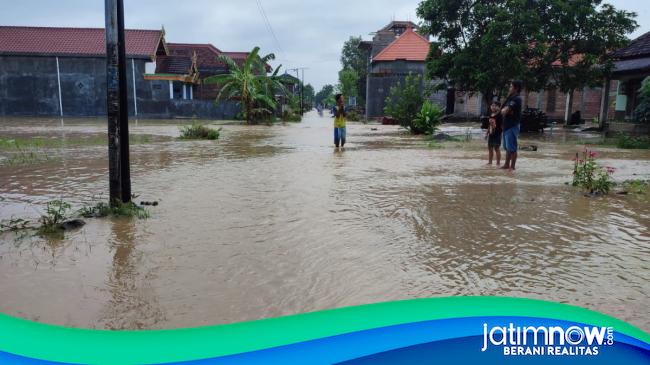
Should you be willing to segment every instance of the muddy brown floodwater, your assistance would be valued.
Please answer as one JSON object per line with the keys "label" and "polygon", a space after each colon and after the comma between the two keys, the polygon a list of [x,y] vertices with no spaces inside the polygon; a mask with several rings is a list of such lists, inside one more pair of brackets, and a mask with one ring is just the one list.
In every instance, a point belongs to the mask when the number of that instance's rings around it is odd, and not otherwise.
{"label": "muddy brown floodwater", "polygon": [[[90,219],[86,226],[58,241],[6,233],[0,236],[0,312],[43,322],[80,327],[118,329],[170,328],[235,322],[380,301],[449,295],[502,295],[552,300],[589,308],[626,320],[646,331],[650,330],[650,202],[647,196],[616,196],[588,199],[565,183],[571,179],[572,156],[583,147],[575,144],[576,135],[558,130],[541,137],[525,137],[523,144],[538,144],[539,152],[522,152],[516,173],[510,174],[485,166],[483,142],[477,129],[472,142],[449,142],[442,148],[430,148],[423,139],[406,134],[394,126],[350,124],[345,151],[332,150],[331,119],[311,113],[303,123],[271,126],[225,125],[220,141],[177,141],[179,121],[132,122],[132,134],[150,136],[149,142],[132,145],[132,182],[138,200],[159,201],[148,220]],[[49,199],[63,199],[77,207],[107,192],[107,158],[104,144],[64,144],[48,151],[49,161],[0,165],[0,219],[38,216]],[[36,137],[67,140],[104,138],[104,120],[7,119],[0,121],[0,137]],[[603,163],[617,168],[616,179],[650,178],[650,152],[600,149]],[[465,135],[467,127],[444,127],[449,132]]]}

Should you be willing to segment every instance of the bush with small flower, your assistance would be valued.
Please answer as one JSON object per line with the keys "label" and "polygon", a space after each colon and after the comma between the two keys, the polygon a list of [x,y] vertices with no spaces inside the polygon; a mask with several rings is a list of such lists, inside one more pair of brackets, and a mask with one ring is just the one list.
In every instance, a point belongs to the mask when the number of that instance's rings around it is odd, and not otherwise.
{"label": "bush with small flower", "polygon": [[608,194],[615,184],[611,176],[616,170],[612,167],[602,167],[596,162],[597,152],[585,149],[582,159],[577,152],[576,154],[573,178],[573,186],[579,187],[591,194]]}

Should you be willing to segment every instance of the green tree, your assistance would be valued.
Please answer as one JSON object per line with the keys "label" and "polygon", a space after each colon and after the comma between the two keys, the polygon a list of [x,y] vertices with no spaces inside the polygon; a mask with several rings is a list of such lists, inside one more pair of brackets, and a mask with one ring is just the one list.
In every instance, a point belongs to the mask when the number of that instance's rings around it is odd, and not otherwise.
{"label": "green tree", "polygon": [[328,84],[323,86],[319,92],[315,94],[315,100],[314,100],[316,104],[329,105],[333,105],[334,93],[334,87]]}
{"label": "green tree", "polygon": [[341,58],[342,70],[353,70],[357,73],[356,90],[356,95],[359,99],[360,105],[365,105],[366,91],[366,79],[368,68],[368,51],[359,47],[362,41],[362,36],[357,37],[350,37],[344,44],[342,49]]}
{"label": "green tree", "polygon": [[357,88],[359,77],[356,71],[352,69],[344,69],[339,72],[339,83],[337,87],[339,92],[348,97],[352,96],[355,97],[359,96]]}
{"label": "green tree", "polygon": [[538,58],[532,63],[531,72],[535,75],[536,89],[547,86],[556,87],[565,93],[570,94],[568,109],[570,112],[573,91],[588,86],[592,87],[601,86],[614,67],[609,51],[624,47],[628,42],[626,35],[636,29],[635,13],[616,9],[608,4],[601,4],[601,0],[543,0],[536,8],[542,27],[539,35]]}
{"label": "green tree", "polygon": [[304,87],[304,100],[305,108],[308,110],[312,109],[314,106],[315,95],[315,91],[312,85],[307,83]]}
{"label": "green tree", "polygon": [[481,92],[487,104],[495,95],[500,96],[506,88],[509,80],[516,78],[524,78],[530,54],[529,46],[536,38],[540,24],[527,6],[527,2],[512,0],[499,1],[483,0],[461,0],[457,1],[435,0],[425,0],[418,5],[417,13],[424,21],[421,31],[432,35],[436,39],[432,44],[427,62],[427,75],[431,78],[440,78],[462,90],[470,92]]}
{"label": "green tree", "polygon": [[422,109],[425,98],[422,91],[423,87],[422,77],[418,74],[409,73],[402,82],[397,82],[390,88],[389,93],[385,101],[384,113],[398,121],[400,125],[415,134],[424,132],[414,127],[414,121]]}
{"label": "green tree", "polygon": [[269,54],[263,57],[259,56],[259,47],[255,47],[248,55],[243,64],[239,65],[229,57],[224,55],[219,56],[219,60],[228,66],[229,73],[207,77],[204,82],[208,84],[218,84],[221,88],[216,100],[239,100],[244,117],[249,124],[255,122],[262,117],[271,115],[276,106],[274,95],[276,91],[287,92],[277,76],[281,66],[278,66],[271,76],[266,75],[266,64],[275,58],[274,54]]}
{"label": "green tree", "polygon": [[[487,103],[494,96],[501,96],[511,79],[523,79],[528,90],[538,90],[554,84],[567,91],[601,80],[611,69],[607,52],[620,46],[625,40],[625,34],[635,28],[634,13],[619,11],[607,4],[601,5],[601,0],[539,0],[535,1],[513,0],[496,1],[490,0],[425,0],[418,5],[417,14],[424,19],[423,30],[435,37],[427,62],[428,77],[444,79],[465,91],[482,93]],[[603,68],[595,66],[605,64]]]}

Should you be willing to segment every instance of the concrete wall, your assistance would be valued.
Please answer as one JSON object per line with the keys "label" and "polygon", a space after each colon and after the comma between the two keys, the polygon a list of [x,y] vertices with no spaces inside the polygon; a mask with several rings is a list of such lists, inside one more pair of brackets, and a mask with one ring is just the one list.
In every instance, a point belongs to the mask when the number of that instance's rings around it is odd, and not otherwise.
{"label": "concrete wall", "polygon": [[[61,115],[58,87],[56,57],[0,56],[0,115]],[[63,116],[94,116],[106,114],[106,67],[104,58],[80,57],[59,57],[59,66],[61,85],[61,100]],[[145,60],[129,60],[127,64],[127,80],[129,113],[134,114],[133,89],[133,74],[132,65],[135,66],[136,88],[138,99],[151,99],[151,87],[143,78]]]}
{"label": "concrete wall", "polygon": [[209,100],[192,100],[175,99],[171,100],[144,100],[139,103],[139,109],[142,117],[151,118],[170,118],[177,117],[211,119],[234,119],[240,110],[238,102],[229,101],[217,103]]}
{"label": "concrete wall", "polygon": [[[60,116],[61,110],[59,104],[56,57],[0,56],[0,116]],[[217,104],[210,100],[169,100],[169,81],[152,81],[144,80],[145,66],[146,59],[128,59],[127,68],[128,109],[131,116],[135,116],[135,109],[133,88],[134,66],[137,101],[138,117],[166,118],[181,117],[217,118],[232,119],[238,112],[237,103],[229,102]],[[59,57],[59,67],[61,82],[61,101],[64,117],[89,116],[106,116],[106,70],[105,59],[89,57]]]}
{"label": "concrete wall", "polygon": [[[373,118],[384,116],[384,112],[385,100],[389,93],[392,86],[398,83],[403,83],[406,77],[410,73],[424,75],[425,69],[425,64],[421,62],[393,61],[395,62],[377,62],[372,65],[368,78],[368,93],[366,102],[367,116]],[[430,99],[444,109],[446,102],[446,91],[439,91],[432,95]],[[421,87],[424,89],[424,82]]]}

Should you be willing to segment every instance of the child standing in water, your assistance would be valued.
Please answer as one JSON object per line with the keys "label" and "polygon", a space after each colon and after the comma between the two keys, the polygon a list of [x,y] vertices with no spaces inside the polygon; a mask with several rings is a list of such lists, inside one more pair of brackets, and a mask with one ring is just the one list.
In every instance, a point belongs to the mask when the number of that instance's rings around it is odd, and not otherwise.
{"label": "child standing in water", "polygon": [[336,147],[343,147],[346,141],[346,123],[345,119],[346,115],[343,96],[342,94],[336,94],[335,118],[334,121],[334,143]]}
{"label": "child standing in water", "polygon": [[489,158],[488,165],[492,165],[494,155],[496,155],[496,162],[497,166],[500,166],[501,155],[500,152],[503,124],[503,119],[500,110],[500,104],[496,101],[492,103],[490,110],[490,115],[488,129],[486,136],[488,143],[488,148]]}

